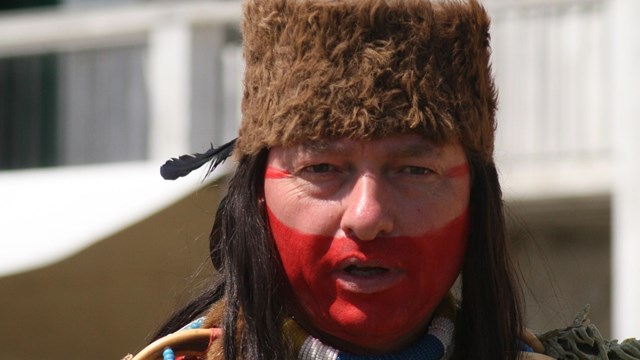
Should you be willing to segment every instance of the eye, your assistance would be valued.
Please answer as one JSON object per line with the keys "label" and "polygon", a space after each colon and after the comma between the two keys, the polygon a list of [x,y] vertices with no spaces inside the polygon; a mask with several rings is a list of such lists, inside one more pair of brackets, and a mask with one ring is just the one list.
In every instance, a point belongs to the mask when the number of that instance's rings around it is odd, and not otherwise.
{"label": "eye", "polygon": [[428,168],[416,166],[407,166],[402,169],[402,172],[407,174],[414,175],[427,175],[432,174],[435,172],[434,171]]}
{"label": "eye", "polygon": [[303,171],[313,173],[326,173],[335,170],[335,167],[329,164],[325,163],[320,163],[322,164],[316,164],[308,166],[303,169]]}

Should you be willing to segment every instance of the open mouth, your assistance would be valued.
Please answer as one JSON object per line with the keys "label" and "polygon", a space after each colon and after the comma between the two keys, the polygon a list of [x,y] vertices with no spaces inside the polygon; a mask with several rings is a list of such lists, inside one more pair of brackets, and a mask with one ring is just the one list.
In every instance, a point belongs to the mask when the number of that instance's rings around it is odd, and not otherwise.
{"label": "open mouth", "polygon": [[390,271],[388,269],[383,267],[371,266],[364,266],[350,265],[343,270],[350,275],[357,276],[372,276],[384,274]]}
{"label": "open mouth", "polygon": [[334,273],[337,282],[341,288],[349,292],[353,293],[370,294],[386,290],[396,285],[404,277],[404,273],[396,269],[382,266],[377,266],[373,264],[355,264],[351,263],[340,270]]}

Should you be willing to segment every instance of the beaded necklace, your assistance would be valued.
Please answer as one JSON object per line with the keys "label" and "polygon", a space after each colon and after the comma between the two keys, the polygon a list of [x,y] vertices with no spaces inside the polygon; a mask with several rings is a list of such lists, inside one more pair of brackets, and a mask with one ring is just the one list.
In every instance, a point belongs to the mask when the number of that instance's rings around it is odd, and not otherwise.
{"label": "beaded necklace", "polygon": [[[411,346],[395,353],[380,355],[357,355],[341,351],[323,343],[307,333],[292,319],[287,319],[283,326],[284,333],[293,342],[294,348],[298,354],[297,360],[410,360],[414,359],[427,360],[441,360],[449,352],[452,342],[454,327],[455,305],[452,297],[448,294],[435,311],[427,332],[424,336]],[[179,330],[196,329],[201,327],[204,321],[204,317],[197,319]],[[170,347],[165,347],[163,354],[163,360],[176,360],[175,354]]]}

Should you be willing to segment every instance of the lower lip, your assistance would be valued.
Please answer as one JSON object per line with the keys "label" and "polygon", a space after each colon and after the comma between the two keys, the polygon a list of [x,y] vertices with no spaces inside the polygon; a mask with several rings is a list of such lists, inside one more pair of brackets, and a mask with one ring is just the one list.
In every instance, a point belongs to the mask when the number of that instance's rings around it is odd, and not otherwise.
{"label": "lower lip", "polygon": [[336,280],[338,287],[349,292],[361,294],[371,294],[381,292],[391,288],[400,282],[404,276],[402,272],[395,270],[390,270],[382,274],[368,275],[353,275],[341,269],[333,274]]}

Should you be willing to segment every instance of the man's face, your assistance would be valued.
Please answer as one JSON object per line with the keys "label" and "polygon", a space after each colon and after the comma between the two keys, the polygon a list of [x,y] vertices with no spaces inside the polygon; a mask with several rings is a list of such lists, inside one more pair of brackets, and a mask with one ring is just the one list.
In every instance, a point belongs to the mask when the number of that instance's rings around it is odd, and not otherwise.
{"label": "man's face", "polygon": [[265,177],[265,198],[273,237],[287,277],[294,292],[299,321],[309,328],[338,343],[351,344],[356,351],[381,352],[392,350],[406,345],[422,333],[432,313],[458,276],[462,265],[467,236],[467,218],[470,183],[467,160],[460,144],[436,146],[417,134],[399,134],[380,140],[360,141],[345,139],[317,142],[290,147],[276,147],[270,150]]}

